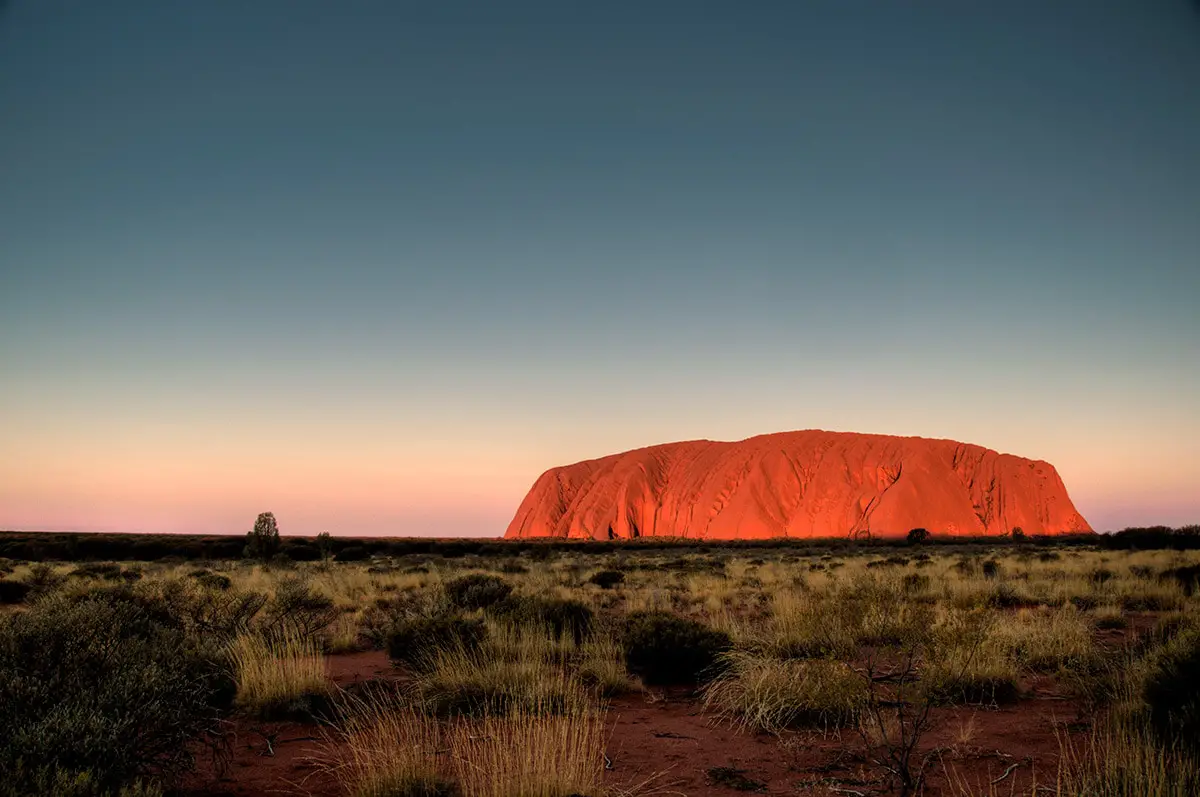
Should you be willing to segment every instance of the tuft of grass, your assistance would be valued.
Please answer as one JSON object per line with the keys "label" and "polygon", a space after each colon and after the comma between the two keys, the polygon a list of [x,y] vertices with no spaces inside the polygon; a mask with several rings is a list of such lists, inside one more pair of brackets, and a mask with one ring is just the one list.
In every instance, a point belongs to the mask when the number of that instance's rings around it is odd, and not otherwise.
{"label": "tuft of grass", "polygon": [[487,716],[478,721],[460,725],[451,740],[459,781],[465,794],[474,797],[596,797],[602,793],[605,740],[604,715],[588,709],[561,715],[550,715],[540,712],[519,712],[504,716]]}
{"label": "tuft of grass", "polygon": [[1015,702],[1019,696],[1018,683],[1019,671],[1013,659],[993,645],[968,646],[956,645],[938,650],[937,658],[928,664],[921,677],[922,684],[927,696],[937,704],[1005,704]]}
{"label": "tuft of grass", "polygon": [[1084,614],[1070,607],[1056,610],[1024,611],[1000,617],[992,634],[993,639],[1022,665],[1038,672],[1052,672],[1061,668],[1089,668],[1094,666],[1096,656],[1091,625]]}
{"label": "tuft of grass", "polygon": [[788,590],[776,593],[772,598],[770,618],[763,633],[754,640],[753,646],[764,653],[782,658],[820,658],[824,657],[847,658],[853,656],[857,649],[855,629],[846,620],[845,613],[838,610],[833,601],[808,594]]}
{"label": "tuft of grass", "polygon": [[788,728],[816,727],[825,729],[853,724],[866,704],[868,696],[864,678],[842,662],[822,659],[784,660],[756,656],[740,652],[732,652],[724,656],[726,667],[704,690],[705,705],[755,731],[778,732]]}
{"label": "tuft of grass", "polygon": [[1114,727],[1096,731],[1080,744],[1060,739],[1060,761],[1056,794],[1065,797],[1084,795],[1091,797],[1187,797],[1200,793],[1200,769],[1195,758],[1174,747],[1157,745],[1147,732],[1133,729]]}
{"label": "tuft of grass", "polygon": [[437,765],[438,755],[445,745],[444,732],[437,720],[397,700],[386,693],[374,692],[363,698],[346,698],[349,704],[344,713],[348,715],[336,737],[327,738],[329,746],[335,751],[338,773],[355,797],[447,797],[454,793],[454,785],[442,775]]}
{"label": "tuft of grass", "polygon": [[486,651],[473,653],[458,649],[442,651],[432,660],[430,670],[423,674],[416,685],[418,693],[430,711],[443,717],[502,715],[522,711],[528,713],[547,712],[559,714],[577,713],[591,703],[592,695],[577,678],[571,677],[560,667],[543,659],[507,660],[487,655]]}
{"label": "tuft of grass", "polygon": [[605,634],[596,634],[580,647],[578,670],[579,677],[583,683],[593,687],[603,696],[611,696],[639,690],[642,684],[630,676],[625,665],[623,648],[613,636]]}
{"label": "tuft of grass", "polygon": [[270,638],[254,633],[239,635],[230,646],[230,657],[234,667],[237,686],[236,705],[263,717],[282,716],[311,713],[328,694],[329,688],[325,661],[319,640],[285,631]]}

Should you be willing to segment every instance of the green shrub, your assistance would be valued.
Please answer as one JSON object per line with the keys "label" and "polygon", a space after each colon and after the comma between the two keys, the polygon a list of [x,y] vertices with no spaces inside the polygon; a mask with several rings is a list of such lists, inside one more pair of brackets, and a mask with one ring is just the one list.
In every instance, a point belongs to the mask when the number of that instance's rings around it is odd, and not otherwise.
{"label": "green shrub", "polygon": [[692,620],[665,612],[643,611],[629,614],[622,637],[627,667],[649,684],[695,683],[716,672],[720,655],[732,648],[732,640],[728,634]]}
{"label": "green shrub", "polygon": [[569,634],[574,638],[577,644],[582,642],[591,632],[594,620],[594,612],[585,604],[574,599],[546,598],[527,596],[510,596],[488,608],[490,614],[496,619],[516,625],[523,625],[543,629],[554,638]]}
{"label": "green shrub", "polygon": [[52,595],[0,623],[0,772],[8,773],[6,786],[18,794],[46,793],[47,786],[77,788],[77,794],[107,794],[149,774],[168,777],[191,766],[191,740],[206,731],[215,731],[220,709],[231,702],[234,688],[228,672],[198,650],[168,612],[136,597],[129,589],[97,589],[79,596]]}
{"label": "green shrub", "polygon": [[408,618],[397,622],[387,634],[386,645],[389,657],[394,661],[418,667],[426,667],[440,650],[450,650],[461,649],[467,652],[477,650],[486,636],[486,627],[482,620],[450,615]]}
{"label": "green shrub", "polygon": [[456,578],[446,583],[444,587],[449,602],[458,609],[472,610],[486,608],[507,598],[512,591],[512,586],[500,577],[490,574],[474,573]]}

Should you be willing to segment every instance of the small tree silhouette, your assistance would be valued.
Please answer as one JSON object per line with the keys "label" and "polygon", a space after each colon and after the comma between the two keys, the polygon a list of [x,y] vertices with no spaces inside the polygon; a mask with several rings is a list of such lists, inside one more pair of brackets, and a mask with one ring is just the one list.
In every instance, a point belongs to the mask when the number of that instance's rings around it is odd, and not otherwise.
{"label": "small tree silhouette", "polygon": [[332,547],[331,536],[328,531],[323,531],[316,536],[316,544],[322,560],[328,560],[332,555]]}
{"label": "small tree silhouette", "polygon": [[907,542],[912,545],[918,545],[928,542],[931,536],[930,532],[924,528],[914,528],[907,534]]}
{"label": "small tree silhouette", "polygon": [[243,552],[244,558],[256,558],[266,562],[279,551],[281,545],[277,522],[272,512],[265,512],[258,515],[252,531],[247,533],[247,543]]}
{"label": "small tree silhouette", "polygon": [[1013,541],[1018,542],[1026,540],[1026,535],[1022,528],[1018,526],[1013,528],[1011,532],[1011,537]]}

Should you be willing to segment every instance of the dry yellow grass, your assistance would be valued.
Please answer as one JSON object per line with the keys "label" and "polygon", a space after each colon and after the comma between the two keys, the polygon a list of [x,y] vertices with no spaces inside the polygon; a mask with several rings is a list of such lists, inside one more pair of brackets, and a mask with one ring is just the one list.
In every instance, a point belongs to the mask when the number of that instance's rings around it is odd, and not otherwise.
{"label": "dry yellow grass", "polygon": [[604,714],[593,709],[562,715],[551,715],[540,712],[519,712],[502,717],[489,716],[477,721],[461,723],[456,729],[451,741],[459,783],[466,797],[563,797],[567,795],[599,795],[602,790],[605,741]]}
{"label": "dry yellow grass", "polygon": [[365,700],[351,701],[349,716],[340,732],[328,736],[327,741],[335,756],[332,761],[340,780],[346,783],[354,797],[394,797],[398,795],[434,795],[451,793],[439,762],[444,761],[445,731],[435,718],[381,695],[377,695]]}
{"label": "dry yellow grass", "polygon": [[505,659],[489,656],[486,650],[471,652],[459,650],[442,650],[433,657],[429,670],[421,675],[415,687],[420,698],[430,711],[445,716],[496,714],[543,711],[565,714],[582,712],[595,701],[594,693],[561,666],[542,658],[519,660]]}
{"label": "dry yellow grass", "polygon": [[273,710],[304,696],[326,693],[328,686],[326,663],[318,641],[288,634],[272,640],[258,634],[242,634],[230,645],[229,654],[234,667],[237,690],[237,704],[244,708],[257,711]]}
{"label": "dry yellow grass", "polygon": [[867,688],[865,679],[842,662],[823,659],[801,660],[782,660],[734,652],[726,656],[726,670],[704,689],[705,706],[750,729],[775,732],[794,727],[832,728],[854,723],[866,704]]}

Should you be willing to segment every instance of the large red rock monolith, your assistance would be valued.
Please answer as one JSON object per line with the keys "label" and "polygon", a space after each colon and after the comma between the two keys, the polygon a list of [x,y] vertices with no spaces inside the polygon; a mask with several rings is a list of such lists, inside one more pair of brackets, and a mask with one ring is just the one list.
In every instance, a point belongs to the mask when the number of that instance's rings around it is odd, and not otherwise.
{"label": "large red rock monolith", "polygon": [[956,441],[810,430],[764,435],[737,442],[693,441],[659,445],[554,468],[537,479],[506,531],[505,538],[547,537],[604,539],[655,536],[719,539],[757,539],[775,537],[896,537],[920,526],[937,535],[981,536],[1009,534],[1016,527],[1031,535],[1089,532],[1091,527],[1075,509],[1055,468],[1047,462],[1027,459]]}

